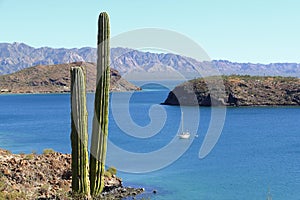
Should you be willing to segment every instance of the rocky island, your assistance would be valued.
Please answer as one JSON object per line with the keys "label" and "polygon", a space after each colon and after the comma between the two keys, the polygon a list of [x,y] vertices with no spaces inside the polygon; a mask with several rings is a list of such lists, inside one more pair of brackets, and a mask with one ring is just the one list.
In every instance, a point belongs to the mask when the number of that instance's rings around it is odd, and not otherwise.
{"label": "rocky island", "polygon": [[[215,105],[216,106],[300,106],[300,79],[293,77],[267,76],[230,75],[232,76],[213,77],[193,79],[177,86],[171,91],[163,104],[168,105],[209,106]],[[210,89],[207,88],[209,84]]]}
{"label": "rocky island", "polygon": [[[80,66],[85,67],[87,75],[87,91],[91,92],[95,91],[96,81],[96,64],[87,62],[74,62],[69,64],[49,65],[40,65],[24,69],[20,71],[16,72],[12,74],[4,75],[0,76],[0,93],[63,93],[70,92],[70,71],[71,67]],[[121,76],[117,70],[111,68],[111,78],[110,91],[121,91],[140,90],[140,88],[132,84],[123,78]]]}

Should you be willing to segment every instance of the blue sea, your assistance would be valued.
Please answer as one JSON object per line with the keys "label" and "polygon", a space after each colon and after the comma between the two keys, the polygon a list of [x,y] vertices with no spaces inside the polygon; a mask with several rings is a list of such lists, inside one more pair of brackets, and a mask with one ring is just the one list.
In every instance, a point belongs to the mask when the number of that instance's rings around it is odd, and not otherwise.
{"label": "blue sea", "polygon": [[[122,177],[125,185],[143,187],[147,190],[144,197],[156,200],[179,200],[183,199],[208,200],[266,200],[269,190],[273,200],[300,200],[300,107],[251,107],[227,108],[223,127],[219,140],[209,154],[203,159],[199,159],[199,150],[203,142],[212,118],[212,108],[184,107],[159,105],[168,96],[169,88],[156,83],[144,84],[140,83],[144,91],[119,93],[111,93],[111,102],[109,132],[109,141],[125,153],[120,160],[113,158],[116,152],[108,152],[110,163],[114,164],[124,171],[119,170],[118,175]],[[0,148],[8,149],[14,153],[30,153],[34,151],[41,153],[47,147],[63,153],[70,153],[70,94],[23,94],[21,95],[0,95]],[[189,129],[194,135],[188,140],[180,140],[177,135],[181,129],[181,120],[182,110],[184,114],[184,128]],[[88,94],[89,132],[93,113],[93,94]],[[167,149],[169,144],[175,145]],[[139,155],[145,155],[143,160]],[[147,173],[142,171],[147,168]],[[164,163],[165,159],[170,162]],[[157,193],[153,194],[154,189]]]}

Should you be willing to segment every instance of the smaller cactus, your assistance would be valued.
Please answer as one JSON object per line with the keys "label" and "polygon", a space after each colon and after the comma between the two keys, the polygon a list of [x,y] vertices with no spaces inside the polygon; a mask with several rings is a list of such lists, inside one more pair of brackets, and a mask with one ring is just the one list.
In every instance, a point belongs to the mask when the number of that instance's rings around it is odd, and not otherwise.
{"label": "smaller cactus", "polygon": [[71,70],[71,135],[72,157],[72,190],[74,193],[88,195],[90,194],[88,175],[88,141],[87,120],[86,97],[86,81],[85,74],[83,68],[79,67],[72,67]]}

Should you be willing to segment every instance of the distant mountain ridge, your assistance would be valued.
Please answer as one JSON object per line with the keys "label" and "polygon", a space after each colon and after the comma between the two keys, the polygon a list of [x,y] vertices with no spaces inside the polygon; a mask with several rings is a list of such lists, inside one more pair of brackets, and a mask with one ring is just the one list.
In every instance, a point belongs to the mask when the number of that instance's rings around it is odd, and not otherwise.
{"label": "distant mountain ridge", "polygon": [[[265,64],[243,63],[239,63],[222,60],[214,60],[211,62],[201,62],[191,58],[170,53],[165,54],[161,53],[153,53],[123,48],[113,48],[111,51],[111,58],[112,62],[111,67],[119,71],[121,75],[131,72],[145,73],[152,74],[156,73],[165,74],[182,74],[193,77],[196,74],[198,74],[197,69],[205,70],[207,66],[212,64],[214,66],[219,70],[221,74],[228,75],[232,74],[249,75],[259,75],[294,76],[300,77],[300,64],[296,63],[279,63]],[[97,57],[96,55],[97,49],[89,47],[68,49],[64,48],[57,48],[57,49],[48,47],[34,48],[23,43],[0,43],[0,74],[7,74],[15,72],[28,67],[39,65],[50,65],[76,62],[80,61],[85,62],[96,62]]]}
{"label": "distant mountain ridge", "polygon": [[28,67],[39,65],[48,65],[69,63],[81,61],[87,61],[96,62],[96,49],[91,48],[87,47],[88,48],[75,49],[77,48],[69,49],[61,48],[57,49],[46,47],[34,48],[23,43],[0,43],[0,74],[7,74],[15,72]]}

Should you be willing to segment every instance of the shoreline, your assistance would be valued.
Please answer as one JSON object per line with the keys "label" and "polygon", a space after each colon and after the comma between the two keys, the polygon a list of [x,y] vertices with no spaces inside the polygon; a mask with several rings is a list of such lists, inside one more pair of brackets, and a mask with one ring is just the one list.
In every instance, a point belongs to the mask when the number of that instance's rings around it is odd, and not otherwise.
{"label": "shoreline", "polygon": [[[62,95],[65,94],[71,94],[71,92],[69,91],[67,92],[0,92],[0,96],[9,95],[35,95],[52,94]],[[141,88],[140,90],[136,90],[120,91],[110,91],[110,93],[122,93],[133,92],[133,91],[135,92],[139,92],[143,91]],[[96,92],[94,91],[87,91],[86,94],[93,94]]]}
{"label": "shoreline", "polygon": [[209,107],[214,108],[243,108],[260,107],[264,108],[269,107],[269,108],[276,107],[292,107],[290,108],[300,107],[300,105],[290,104],[291,105],[281,104],[267,105],[261,104],[263,105],[244,105],[234,106],[230,105],[216,106],[211,106],[195,105],[183,105],[185,104],[181,105],[173,104],[160,103],[160,105],[172,106],[176,106],[193,107],[200,107],[198,108],[204,107],[211,108]]}
{"label": "shoreline", "polygon": [[[37,154],[33,153],[29,154],[14,154],[7,150],[0,149],[0,199],[4,198],[5,199],[72,199],[71,188],[72,173],[71,168],[71,155],[57,152],[50,150],[46,151],[42,154]],[[110,177],[106,176],[105,179],[105,186],[104,190],[100,196],[96,198],[114,199],[120,199],[128,197],[135,197],[145,192],[144,188],[123,187],[123,180],[115,175],[111,175]]]}
{"label": "shoreline", "polygon": [[[200,107],[198,108],[204,107],[223,108],[223,107],[230,108],[242,108],[261,107],[292,107],[290,108],[300,107],[300,105],[292,104],[286,105],[288,104],[278,104],[268,105],[264,104],[258,105],[243,105],[235,106],[231,105],[215,106],[194,105],[182,104],[184,105],[173,104],[162,102],[163,103],[159,103],[159,105],[170,106],[176,106],[195,107]],[[8,96],[31,95],[61,95],[72,94],[69,92],[47,92],[29,93],[6,93],[0,92],[0,97],[3,96]],[[131,92],[133,91],[110,91],[110,93],[124,93]],[[92,94],[95,93],[90,91],[85,94]],[[137,90],[134,92],[141,92],[144,90]]]}

